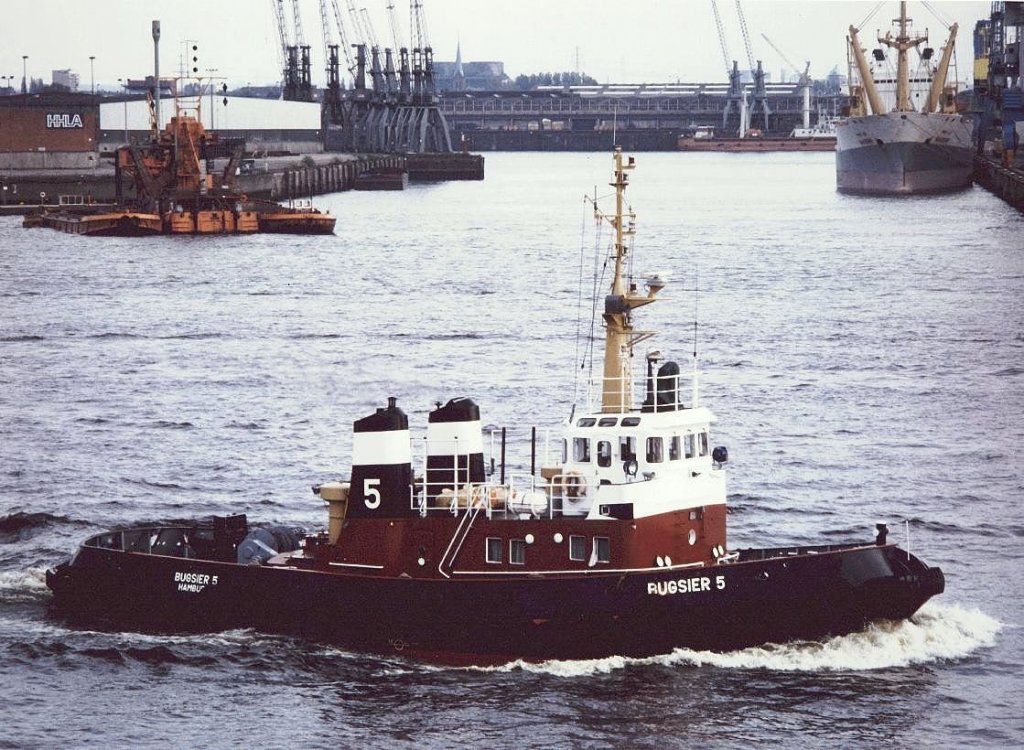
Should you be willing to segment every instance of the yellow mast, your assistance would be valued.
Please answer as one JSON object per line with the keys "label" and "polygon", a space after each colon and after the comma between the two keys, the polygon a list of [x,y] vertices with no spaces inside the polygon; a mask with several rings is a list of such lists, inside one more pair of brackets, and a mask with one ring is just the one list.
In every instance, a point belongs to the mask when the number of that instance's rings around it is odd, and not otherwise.
{"label": "yellow mast", "polygon": [[883,110],[883,105],[859,40],[857,35],[859,30],[852,25],[848,28],[850,36],[849,43],[855,59],[862,86],[870,106],[870,114],[881,114]]}
{"label": "yellow mast", "polygon": [[627,172],[636,167],[632,156],[624,163],[621,148],[616,147],[614,154],[615,168],[615,179],[610,185],[616,189],[616,207],[614,216],[603,215],[595,206],[595,218],[608,220],[615,230],[614,254],[614,273],[610,293],[605,299],[604,319],[606,332],[601,411],[605,413],[623,413],[631,408],[633,383],[632,376],[633,347],[639,342],[650,337],[653,333],[635,331],[632,325],[631,312],[633,308],[652,302],[661,286],[650,286],[647,295],[638,294],[634,283],[627,286],[625,269],[627,252],[626,238],[635,234],[635,214],[631,209],[625,210],[625,190],[628,184]]}
{"label": "yellow mast", "polygon": [[899,23],[899,35],[894,39],[889,31],[884,37],[878,36],[878,42],[897,51],[896,105],[894,111],[901,112],[915,111],[910,100],[909,67],[907,51],[928,41],[927,35],[921,35],[911,38],[908,34],[908,25],[910,21],[906,14],[906,2],[900,2],[900,17],[892,20]]}

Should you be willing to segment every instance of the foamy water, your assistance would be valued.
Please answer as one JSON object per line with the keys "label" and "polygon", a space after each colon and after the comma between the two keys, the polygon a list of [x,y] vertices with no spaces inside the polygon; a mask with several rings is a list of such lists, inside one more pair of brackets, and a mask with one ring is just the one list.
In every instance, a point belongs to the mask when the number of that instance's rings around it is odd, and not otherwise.
{"label": "foamy water", "polygon": [[771,645],[724,653],[678,649],[667,655],[645,658],[612,657],[595,660],[530,662],[516,661],[493,669],[497,671],[521,670],[568,678],[607,673],[637,665],[690,666],[751,670],[759,669],[784,672],[863,671],[939,663],[965,658],[994,644],[1003,624],[976,609],[930,602],[910,620],[872,624],[865,631],[821,641]]}

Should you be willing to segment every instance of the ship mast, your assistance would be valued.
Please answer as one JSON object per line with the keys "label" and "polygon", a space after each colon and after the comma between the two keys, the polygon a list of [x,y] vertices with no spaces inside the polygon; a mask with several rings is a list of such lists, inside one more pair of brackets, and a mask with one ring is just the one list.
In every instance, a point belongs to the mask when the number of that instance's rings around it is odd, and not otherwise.
{"label": "ship mast", "polygon": [[927,34],[913,37],[908,36],[908,25],[911,20],[907,18],[906,9],[906,2],[900,2],[900,17],[893,22],[899,24],[899,35],[894,39],[889,31],[884,37],[878,36],[878,42],[897,51],[896,105],[894,111],[901,112],[915,111],[910,100],[909,67],[907,52],[923,43],[927,42]]}
{"label": "ship mast", "polygon": [[636,344],[654,335],[653,332],[634,331],[631,319],[632,308],[651,303],[662,286],[649,284],[647,295],[637,294],[636,284],[627,284],[626,274],[627,238],[635,234],[635,212],[625,209],[625,191],[628,184],[627,172],[636,167],[632,156],[624,163],[620,147],[614,151],[615,179],[610,185],[616,189],[615,214],[610,216],[599,211],[595,202],[595,218],[607,220],[615,230],[614,255],[614,274],[609,295],[605,299],[604,319],[606,332],[601,411],[605,413],[623,413],[631,408],[633,384],[632,371],[633,348]]}

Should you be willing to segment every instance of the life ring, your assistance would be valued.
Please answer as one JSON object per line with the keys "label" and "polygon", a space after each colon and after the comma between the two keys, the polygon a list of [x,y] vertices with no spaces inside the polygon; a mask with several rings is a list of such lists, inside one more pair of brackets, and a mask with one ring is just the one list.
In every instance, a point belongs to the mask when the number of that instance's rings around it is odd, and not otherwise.
{"label": "life ring", "polygon": [[567,499],[571,502],[578,502],[584,499],[587,493],[587,485],[581,473],[573,471],[571,471],[564,475],[563,480],[564,493]]}

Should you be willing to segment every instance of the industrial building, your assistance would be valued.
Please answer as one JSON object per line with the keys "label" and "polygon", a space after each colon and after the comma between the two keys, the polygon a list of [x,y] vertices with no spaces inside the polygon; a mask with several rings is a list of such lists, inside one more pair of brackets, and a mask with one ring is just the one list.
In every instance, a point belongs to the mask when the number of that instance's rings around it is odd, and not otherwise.
{"label": "industrial building", "polygon": [[98,99],[90,94],[62,93],[12,95],[0,99],[0,170],[92,169],[98,166],[98,149],[99,125]]}

